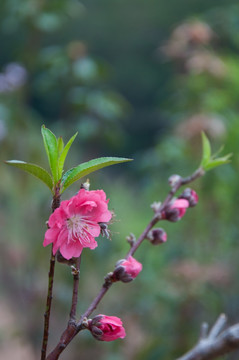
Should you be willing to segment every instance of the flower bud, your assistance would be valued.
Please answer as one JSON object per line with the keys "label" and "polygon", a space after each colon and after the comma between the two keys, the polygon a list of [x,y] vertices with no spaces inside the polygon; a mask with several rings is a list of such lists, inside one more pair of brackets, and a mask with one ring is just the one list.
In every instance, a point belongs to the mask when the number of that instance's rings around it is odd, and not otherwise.
{"label": "flower bud", "polygon": [[108,224],[106,223],[100,222],[98,223],[100,227],[100,233],[102,236],[108,238],[106,239],[111,239],[110,234],[110,230],[108,228]]}
{"label": "flower bud", "polygon": [[169,205],[162,213],[162,218],[167,220],[173,222],[179,221],[184,215],[186,211],[186,210],[189,206],[189,204],[188,200],[184,199],[177,199],[170,205],[169,203]]}
{"label": "flower bud", "polygon": [[198,196],[196,192],[190,188],[186,188],[183,192],[179,197],[179,199],[186,199],[189,203],[189,207],[193,207],[197,205],[198,201]]}
{"label": "flower bud", "polygon": [[142,264],[136,260],[131,256],[126,260],[126,259],[119,260],[116,264],[115,269],[113,275],[114,279],[119,281],[126,282],[124,283],[129,282],[136,278],[139,273],[142,269]]}
{"label": "flower bud", "polygon": [[149,232],[148,237],[147,237],[152,244],[155,245],[161,244],[167,241],[167,233],[161,228],[156,228],[154,229],[153,229]]}
{"label": "flower bud", "polygon": [[89,191],[90,187],[90,180],[88,179],[83,183],[82,183],[80,188],[82,189],[86,189],[84,190]]}
{"label": "flower bud", "polygon": [[182,179],[180,175],[174,174],[175,175],[171,175],[168,180],[169,185],[172,187],[174,187],[177,183],[181,182],[181,178]]}
{"label": "flower bud", "polygon": [[161,206],[161,202],[155,202],[157,201],[153,202],[150,206],[156,214],[157,213],[158,213],[160,209]]}
{"label": "flower bud", "polygon": [[115,340],[119,338],[124,338],[126,335],[124,327],[123,327],[121,319],[117,317],[112,316],[108,316],[100,314],[88,322],[88,328],[96,339],[100,341],[111,341]]}

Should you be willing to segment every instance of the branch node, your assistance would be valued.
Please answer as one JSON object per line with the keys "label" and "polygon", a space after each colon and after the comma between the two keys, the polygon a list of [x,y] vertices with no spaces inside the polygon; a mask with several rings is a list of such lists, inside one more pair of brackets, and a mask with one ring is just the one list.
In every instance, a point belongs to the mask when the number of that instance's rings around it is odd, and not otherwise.
{"label": "branch node", "polygon": [[136,240],[136,238],[134,234],[132,233],[130,233],[130,235],[126,237],[126,241],[128,242],[131,247],[135,244]]}

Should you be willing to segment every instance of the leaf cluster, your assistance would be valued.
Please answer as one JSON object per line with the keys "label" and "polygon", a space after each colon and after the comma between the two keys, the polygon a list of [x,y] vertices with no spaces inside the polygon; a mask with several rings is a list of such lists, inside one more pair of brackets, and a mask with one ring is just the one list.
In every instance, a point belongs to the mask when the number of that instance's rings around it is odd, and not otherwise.
{"label": "leaf cluster", "polygon": [[211,152],[211,146],[209,141],[207,137],[203,131],[202,133],[202,159],[200,165],[201,169],[202,167],[204,171],[207,171],[219,166],[225,164],[229,163],[232,155],[231,153],[226,155],[222,157],[217,157],[217,156],[223,149],[223,147],[220,148],[218,152],[212,155]]}
{"label": "leaf cluster", "polygon": [[43,125],[41,129],[45,150],[47,155],[51,173],[38,165],[17,160],[5,161],[6,164],[19,168],[27,172],[41,180],[51,191],[53,195],[57,186],[60,190],[61,194],[72,184],[83,177],[95,171],[108,166],[124,162],[131,161],[132,159],[113,157],[103,157],[91,160],[87,162],[83,163],[64,172],[64,166],[66,158],[71,146],[77,135],[77,133],[72,136],[65,146],[62,137],[57,138],[52,132]]}

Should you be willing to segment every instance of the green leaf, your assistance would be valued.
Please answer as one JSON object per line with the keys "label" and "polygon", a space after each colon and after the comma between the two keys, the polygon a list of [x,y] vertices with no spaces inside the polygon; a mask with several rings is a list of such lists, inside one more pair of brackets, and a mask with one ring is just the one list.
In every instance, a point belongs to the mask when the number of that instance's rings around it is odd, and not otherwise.
{"label": "green leaf", "polygon": [[222,165],[226,164],[231,162],[230,157],[231,159],[232,154],[229,154],[223,157],[219,158],[218,158],[214,160],[209,161],[207,165],[205,166],[204,170],[207,171],[219,166]]}
{"label": "green leaf", "polygon": [[58,147],[57,140],[54,134],[48,129],[43,125],[41,129],[44,144],[48,158],[49,163],[53,177],[55,184],[59,180],[58,175],[58,170],[57,166],[58,158]]}
{"label": "green leaf", "polygon": [[28,163],[21,161],[15,160],[11,160],[9,161],[5,161],[6,164],[19,168],[27,172],[36,177],[45,183],[50,189],[52,191],[53,187],[53,183],[52,179],[50,175],[46,170],[39,166],[34,164]]}
{"label": "green leaf", "polygon": [[78,132],[74,135],[73,135],[64,148],[59,156],[58,163],[58,176],[60,180],[62,173],[66,157],[72,144],[76,137],[78,133]]}
{"label": "green leaf", "polygon": [[62,137],[61,136],[57,139],[58,151],[58,156],[61,154],[64,148],[64,142]]}
{"label": "green leaf", "polygon": [[67,187],[68,187],[76,181],[89,174],[95,171],[108,166],[116,164],[125,162],[132,161],[132,159],[113,157],[103,157],[101,158],[94,159],[87,162],[83,163],[69,170],[63,175],[62,182],[62,190],[61,192],[63,193]]}
{"label": "green leaf", "polygon": [[202,158],[200,166],[204,168],[210,160],[211,154],[211,148],[210,143],[207,137],[204,132],[201,133],[202,137]]}
{"label": "green leaf", "polygon": [[211,155],[211,148],[210,143],[204,132],[202,132],[202,150],[203,148],[202,154],[202,158],[200,166],[202,168],[206,171],[210,170],[221,165],[229,163],[231,158],[232,154],[225,155],[224,157],[217,158],[217,155],[223,150],[222,146],[215,154]]}

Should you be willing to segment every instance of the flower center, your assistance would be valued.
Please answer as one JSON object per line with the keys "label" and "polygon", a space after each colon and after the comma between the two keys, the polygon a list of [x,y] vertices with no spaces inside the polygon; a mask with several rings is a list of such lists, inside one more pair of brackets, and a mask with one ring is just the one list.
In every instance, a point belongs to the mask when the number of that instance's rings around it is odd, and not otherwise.
{"label": "flower center", "polygon": [[91,241],[92,233],[91,235],[92,228],[97,224],[86,217],[81,215],[75,215],[68,219],[67,220],[67,228],[69,232],[68,235],[68,244],[71,240],[74,241],[79,241],[83,244],[86,243],[90,243]]}

